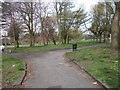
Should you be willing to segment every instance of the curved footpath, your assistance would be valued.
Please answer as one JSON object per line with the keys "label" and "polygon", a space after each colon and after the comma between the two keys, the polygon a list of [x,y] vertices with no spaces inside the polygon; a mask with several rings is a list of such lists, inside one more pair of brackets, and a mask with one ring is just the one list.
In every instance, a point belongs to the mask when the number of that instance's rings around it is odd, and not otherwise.
{"label": "curved footpath", "polygon": [[14,53],[13,56],[19,57],[23,59],[27,63],[29,72],[28,71],[27,76],[24,81],[23,84],[25,87],[26,88],[102,88],[102,86],[97,84],[93,84],[95,81],[87,74],[83,71],[79,69],[77,69],[74,65],[67,63],[64,57],[65,52],[70,52],[70,50],[54,50],[56,51],[52,51],[41,53],[31,53],[27,54],[23,53]]}

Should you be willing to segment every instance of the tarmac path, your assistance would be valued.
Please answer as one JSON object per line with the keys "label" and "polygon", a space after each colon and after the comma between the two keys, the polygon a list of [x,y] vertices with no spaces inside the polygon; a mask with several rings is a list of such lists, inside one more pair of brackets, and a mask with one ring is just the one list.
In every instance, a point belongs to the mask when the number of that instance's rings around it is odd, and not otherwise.
{"label": "tarmac path", "polygon": [[96,82],[87,74],[82,70],[79,69],[74,65],[70,63],[66,60],[64,56],[65,52],[69,52],[71,50],[54,50],[56,51],[52,51],[41,53],[31,53],[27,54],[23,53],[14,53],[14,56],[22,58],[27,63],[28,67],[28,73],[23,84],[26,88],[102,88],[102,86],[95,84],[92,83]]}

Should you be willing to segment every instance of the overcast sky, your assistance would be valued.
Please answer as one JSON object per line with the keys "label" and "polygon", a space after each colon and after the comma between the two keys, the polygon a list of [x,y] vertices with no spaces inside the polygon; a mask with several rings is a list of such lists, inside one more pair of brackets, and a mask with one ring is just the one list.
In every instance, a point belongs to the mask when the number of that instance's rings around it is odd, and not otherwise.
{"label": "overcast sky", "polygon": [[[98,0],[73,0],[75,4],[76,7],[80,6],[78,5],[83,5],[84,6],[86,11],[89,11],[93,5],[98,4],[96,3],[100,1]],[[15,2],[15,1],[19,2],[24,1],[22,0],[4,0],[6,1],[11,2],[11,1]],[[47,2],[51,2],[56,0],[42,0],[40,1]],[[31,0],[23,0],[25,1],[29,1]],[[68,1],[72,1],[70,0],[65,0]],[[1,0],[0,1],[5,1],[3,0]],[[35,1],[36,1],[36,0],[32,0]],[[59,1],[61,0],[57,0]],[[38,1],[40,0],[37,0]]]}
{"label": "overcast sky", "polygon": [[91,10],[91,6],[92,7],[100,1],[98,0],[74,0],[76,8],[77,7],[79,7],[79,5],[83,5],[83,6],[85,10],[85,11],[89,12]]}

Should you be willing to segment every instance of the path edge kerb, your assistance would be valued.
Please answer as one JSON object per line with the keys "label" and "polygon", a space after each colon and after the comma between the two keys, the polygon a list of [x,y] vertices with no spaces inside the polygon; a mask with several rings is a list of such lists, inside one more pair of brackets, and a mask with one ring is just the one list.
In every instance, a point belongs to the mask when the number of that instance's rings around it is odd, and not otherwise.
{"label": "path edge kerb", "polygon": [[85,69],[81,67],[78,63],[74,61],[75,60],[68,57],[69,56],[64,55],[66,59],[67,59],[76,65],[86,73],[90,76],[96,81],[98,82],[96,83],[100,83],[98,84],[102,85],[102,87],[106,90],[111,90],[113,89],[109,86],[105,84],[100,80],[95,77],[95,76],[90,73]]}
{"label": "path edge kerb", "polygon": [[15,85],[22,85],[22,83],[23,83],[25,78],[27,74],[27,64],[24,60],[23,63],[25,67],[25,69],[22,75],[18,78],[14,84]]}

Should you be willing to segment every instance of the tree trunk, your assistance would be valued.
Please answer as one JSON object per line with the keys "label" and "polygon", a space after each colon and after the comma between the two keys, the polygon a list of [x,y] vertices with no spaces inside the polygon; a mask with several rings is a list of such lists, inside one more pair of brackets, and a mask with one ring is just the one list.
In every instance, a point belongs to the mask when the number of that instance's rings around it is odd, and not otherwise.
{"label": "tree trunk", "polygon": [[64,37],[64,44],[66,44],[67,38],[66,34]]}
{"label": "tree trunk", "polygon": [[56,45],[56,42],[54,37],[52,37],[52,42],[53,40],[54,45]]}
{"label": "tree trunk", "polygon": [[15,40],[16,48],[19,48],[19,44],[18,40]]}
{"label": "tree trunk", "polygon": [[[59,39],[59,43],[61,43],[61,34],[60,27],[59,18],[60,20],[59,16],[58,3],[56,0],[55,7],[57,19],[58,32],[59,34],[58,35]],[[56,45],[55,43],[57,42],[53,40],[53,43]]]}
{"label": "tree trunk", "polygon": [[111,38],[111,44],[112,48],[118,50],[118,39],[120,30],[119,29],[119,15],[120,11],[119,13],[120,8],[119,4],[120,6],[120,0],[119,2],[115,2],[116,10],[115,8],[115,13],[113,17],[112,23],[112,27]]}
{"label": "tree trunk", "polygon": [[34,40],[35,42],[34,37],[34,33],[35,32],[31,31],[30,36],[30,47],[34,46]]}
{"label": "tree trunk", "polygon": [[15,44],[16,48],[19,48],[19,31],[17,31],[17,29],[14,30],[18,32],[15,32],[15,37],[14,35],[15,40]]}
{"label": "tree trunk", "polygon": [[64,44],[66,44],[66,38],[64,38]]}
{"label": "tree trunk", "polygon": [[67,44],[69,44],[69,35],[67,35]]}
{"label": "tree trunk", "polygon": [[106,40],[106,34],[104,34],[104,39],[103,41],[105,44]]}
{"label": "tree trunk", "polygon": [[[119,29],[118,36],[118,45],[119,57],[119,61],[120,59],[120,11],[119,13],[119,27],[118,31]],[[120,9],[119,8],[119,10],[120,10]]]}
{"label": "tree trunk", "polygon": [[102,34],[100,34],[99,37],[99,43],[103,42],[102,41]]}
{"label": "tree trunk", "polygon": [[30,37],[31,39],[30,46],[34,46],[34,38],[33,25],[33,2],[31,2],[31,12],[30,23],[31,23],[30,28],[31,26]]}
{"label": "tree trunk", "polygon": [[97,34],[96,36],[96,42],[98,43],[99,42],[99,38]]}
{"label": "tree trunk", "polygon": [[47,39],[47,46],[49,44],[49,40],[47,36],[46,41]]}
{"label": "tree trunk", "polygon": [[54,38],[53,37],[53,42],[55,46],[56,44],[56,42]]}
{"label": "tree trunk", "polygon": [[46,45],[45,41],[44,40],[43,43],[45,47]]}
{"label": "tree trunk", "polygon": [[64,44],[64,42],[63,37],[61,41],[62,41],[62,44]]}

